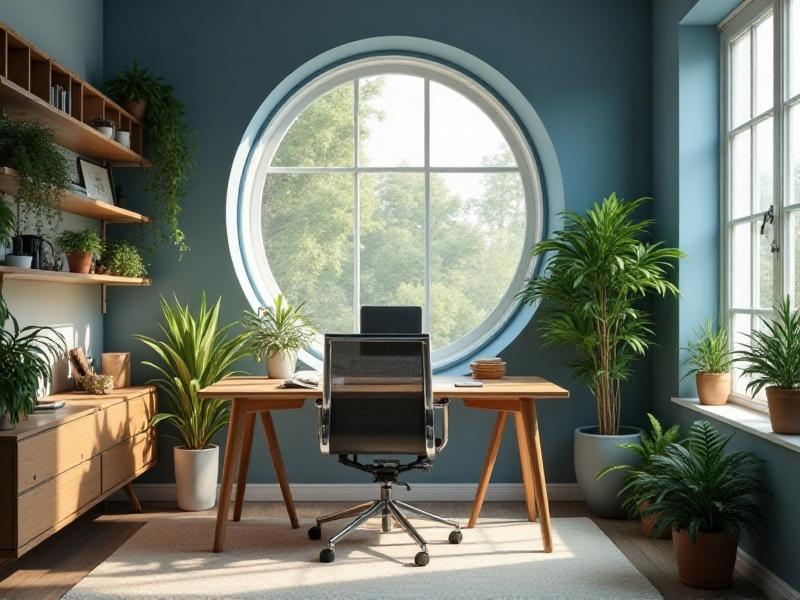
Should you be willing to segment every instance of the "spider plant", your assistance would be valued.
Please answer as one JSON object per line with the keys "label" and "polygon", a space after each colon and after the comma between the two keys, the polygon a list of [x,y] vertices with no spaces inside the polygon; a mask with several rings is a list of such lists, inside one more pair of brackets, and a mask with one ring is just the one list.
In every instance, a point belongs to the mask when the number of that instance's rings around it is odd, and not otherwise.
{"label": "spider plant", "polygon": [[683,378],[693,374],[712,373],[716,374],[728,372],[735,359],[733,354],[729,349],[729,336],[726,327],[720,327],[715,333],[711,321],[707,319],[702,326],[694,329],[695,341],[689,341],[685,349],[688,353],[686,361],[690,367]]}
{"label": "spider plant", "polygon": [[229,413],[228,401],[217,399],[198,399],[198,391],[229,376],[243,373],[232,369],[232,364],[248,354],[243,335],[228,336],[232,324],[219,328],[220,299],[211,307],[207,306],[206,297],[204,292],[198,313],[194,316],[187,305],[183,305],[174,296],[174,306],[161,297],[161,306],[164,322],[160,327],[165,339],[158,340],[142,335],[133,336],[149,347],[158,356],[159,364],[148,361],[142,362],[158,372],[159,376],[149,382],[158,386],[166,399],[169,410],[153,416],[153,425],[163,422],[171,424],[177,431],[178,436],[168,435],[187,449],[201,449],[208,448],[214,435],[227,424]]}
{"label": "spider plant", "polygon": [[6,414],[12,427],[23,417],[33,411],[38,397],[40,386],[50,384],[52,380],[51,360],[56,360],[66,352],[66,343],[64,337],[52,328],[44,326],[33,326],[20,327],[18,321],[9,311],[5,299],[0,295],[0,413]]}
{"label": "spider plant", "polygon": [[754,533],[763,522],[763,514],[754,500],[753,495],[764,492],[756,472],[759,462],[751,452],[726,452],[726,447],[732,436],[723,436],[708,421],[696,421],[690,429],[685,446],[673,443],[668,446],[663,454],[653,457],[649,472],[643,476],[643,485],[654,492],[649,505],[642,514],[656,517],[655,530],[657,534],[669,529],[686,530],[692,542],[696,541],[698,533],[725,533],[738,540],[746,533]]}
{"label": "spider plant", "polygon": [[294,353],[307,345],[313,338],[313,327],[309,318],[303,311],[304,303],[294,306],[289,303],[280,293],[274,300],[274,308],[268,307],[261,307],[257,313],[245,310],[242,323],[250,350],[258,360],[278,354],[287,353]]}

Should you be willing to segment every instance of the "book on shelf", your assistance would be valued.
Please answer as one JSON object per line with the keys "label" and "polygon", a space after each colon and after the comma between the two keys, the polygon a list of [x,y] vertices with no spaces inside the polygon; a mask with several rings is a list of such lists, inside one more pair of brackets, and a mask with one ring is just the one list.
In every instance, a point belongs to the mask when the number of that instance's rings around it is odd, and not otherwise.
{"label": "book on shelf", "polygon": [[70,114],[71,112],[71,92],[58,84],[50,87],[50,104],[56,108]]}

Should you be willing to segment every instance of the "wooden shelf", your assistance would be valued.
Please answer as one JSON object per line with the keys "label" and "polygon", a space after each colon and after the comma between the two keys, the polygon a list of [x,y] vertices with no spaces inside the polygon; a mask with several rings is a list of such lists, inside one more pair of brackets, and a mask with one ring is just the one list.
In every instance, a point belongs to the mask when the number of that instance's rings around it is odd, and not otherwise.
{"label": "wooden shelf", "polygon": [[122,286],[150,286],[150,280],[146,278],[131,278],[108,275],[84,274],[56,271],[49,271],[34,269],[27,269],[0,265],[0,279],[9,279],[56,283]]}
{"label": "wooden shelf", "polygon": [[[60,207],[62,211],[112,223],[147,223],[151,220],[148,217],[103,201],[93,199],[68,191],[62,191],[60,198]],[[18,188],[16,173],[13,169],[6,167],[0,167],[0,191],[14,197]]]}

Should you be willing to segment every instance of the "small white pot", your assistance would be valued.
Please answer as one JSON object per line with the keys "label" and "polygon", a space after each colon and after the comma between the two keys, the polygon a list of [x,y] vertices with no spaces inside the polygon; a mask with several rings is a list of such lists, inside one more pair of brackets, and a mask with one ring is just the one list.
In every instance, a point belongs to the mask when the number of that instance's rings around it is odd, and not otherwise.
{"label": "small white pot", "polygon": [[7,254],[5,257],[5,262],[7,266],[27,269],[31,268],[32,262],[32,256],[17,255]]}
{"label": "small white pot", "polygon": [[130,148],[130,132],[124,131],[116,131],[115,138],[117,142],[126,147]]}
{"label": "small white pot", "polygon": [[94,128],[106,137],[112,140],[114,136],[114,132],[112,127],[104,126],[99,126]]}
{"label": "small white pot", "polygon": [[267,360],[267,373],[269,378],[284,379],[289,379],[294,375],[297,358],[297,353],[293,351],[286,351],[273,354]]}
{"label": "small white pot", "polygon": [[216,497],[219,455],[219,446],[213,445],[208,448],[197,450],[190,450],[183,447],[175,447],[173,452],[177,495],[177,502],[180,509],[186,511],[199,511],[213,508],[216,503]]}

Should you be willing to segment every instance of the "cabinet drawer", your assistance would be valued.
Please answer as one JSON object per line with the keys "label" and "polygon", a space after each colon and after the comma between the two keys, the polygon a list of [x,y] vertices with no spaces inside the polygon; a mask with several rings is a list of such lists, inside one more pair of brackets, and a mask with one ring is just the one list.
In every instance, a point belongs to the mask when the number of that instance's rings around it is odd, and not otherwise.
{"label": "cabinet drawer", "polygon": [[30,488],[100,453],[99,439],[95,415],[87,415],[58,427],[43,432],[25,439],[19,443],[17,457],[17,470],[18,474],[17,493],[21,493]]}
{"label": "cabinet drawer", "polygon": [[148,429],[151,420],[155,413],[156,404],[155,393],[145,393],[126,402],[117,403],[98,413],[98,424],[100,432],[101,451],[105,451],[119,443]]}
{"label": "cabinet drawer", "polygon": [[21,546],[82,508],[101,495],[101,456],[96,456],[90,460],[84,462],[58,475],[52,479],[18,497],[18,511],[17,546]]}
{"label": "cabinet drawer", "polygon": [[102,493],[106,492],[133,476],[142,468],[155,460],[156,456],[155,448],[156,444],[155,437],[153,430],[148,430],[113,447],[102,454]]}

